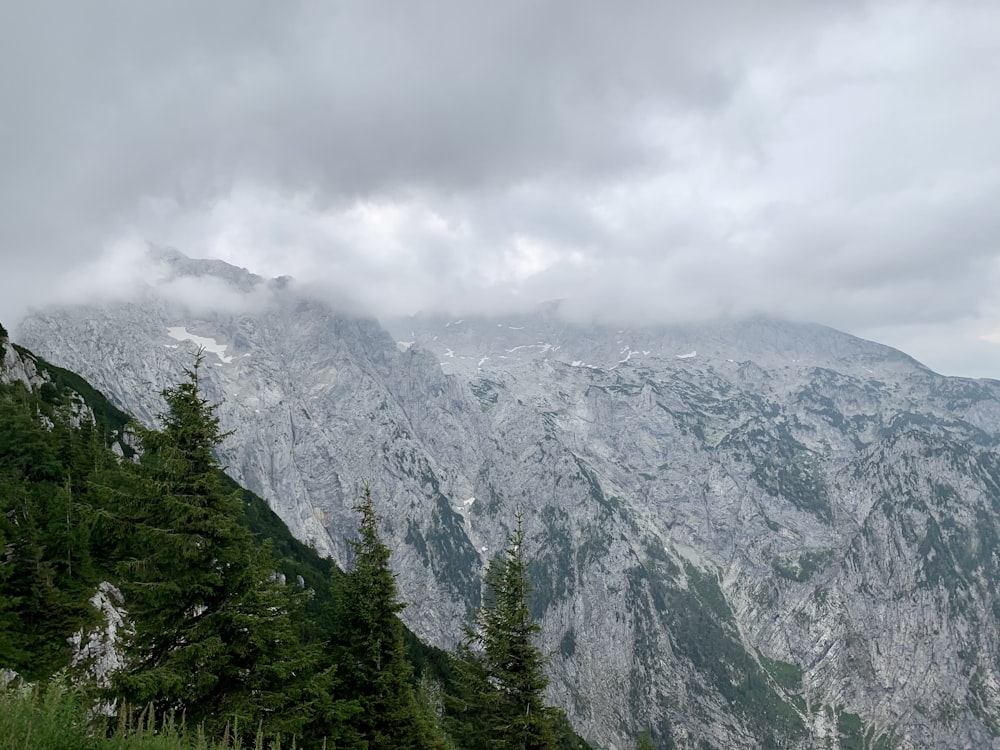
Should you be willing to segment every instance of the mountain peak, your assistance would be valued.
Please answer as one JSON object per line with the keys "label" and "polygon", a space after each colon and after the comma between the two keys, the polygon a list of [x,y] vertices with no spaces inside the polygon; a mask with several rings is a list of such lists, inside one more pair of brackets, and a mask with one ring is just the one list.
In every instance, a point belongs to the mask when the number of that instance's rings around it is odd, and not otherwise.
{"label": "mountain peak", "polygon": [[172,278],[185,277],[203,278],[208,277],[217,278],[242,291],[251,291],[263,281],[261,277],[242,267],[238,267],[221,260],[215,259],[193,258],[174,248],[153,245],[147,251],[148,257],[170,269]]}

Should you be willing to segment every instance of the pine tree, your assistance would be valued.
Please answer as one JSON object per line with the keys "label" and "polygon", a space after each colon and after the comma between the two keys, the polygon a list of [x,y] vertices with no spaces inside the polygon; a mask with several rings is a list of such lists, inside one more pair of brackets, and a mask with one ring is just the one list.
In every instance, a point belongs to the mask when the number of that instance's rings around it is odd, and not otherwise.
{"label": "pine tree", "polygon": [[314,653],[300,643],[291,617],[300,608],[289,588],[278,582],[269,548],[259,546],[241,522],[243,507],[238,493],[224,490],[213,450],[223,439],[214,407],[202,396],[199,385],[200,355],[186,382],[163,392],[169,410],[162,416],[163,432],[140,430],[144,452],[140,465],[123,464],[131,473],[124,489],[119,484],[114,519],[125,541],[121,551],[122,590],[135,627],[126,645],[127,666],[112,678],[112,694],[135,706],[151,705],[159,717],[170,711],[185,714],[189,723],[205,725],[209,732],[236,723],[248,734],[262,729],[266,735],[299,731],[310,713],[328,711],[329,689],[316,690],[317,678],[312,672]]}
{"label": "pine tree", "polygon": [[534,642],[540,632],[540,625],[533,620],[529,609],[531,590],[528,574],[528,563],[524,555],[524,534],[521,519],[518,515],[515,529],[508,537],[505,550],[489,564],[484,581],[486,588],[484,601],[458,650],[458,664],[461,689],[460,700],[451,702],[456,735],[465,747],[504,750],[554,750],[556,743],[553,727],[555,712],[544,705],[544,691],[548,683],[544,670],[546,659]]}
{"label": "pine tree", "polygon": [[402,624],[398,617],[405,605],[399,601],[395,577],[389,564],[391,551],[381,540],[370,488],[366,487],[358,510],[361,515],[358,539],[350,542],[355,556],[353,568],[333,581],[334,631],[334,649],[339,678],[343,680],[345,693],[358,702],[360,710],[350,722],[358,737],[370,748],[419,749],[443,747],[425,707],[419,703],[414,689],[412,669],[404,642]]}

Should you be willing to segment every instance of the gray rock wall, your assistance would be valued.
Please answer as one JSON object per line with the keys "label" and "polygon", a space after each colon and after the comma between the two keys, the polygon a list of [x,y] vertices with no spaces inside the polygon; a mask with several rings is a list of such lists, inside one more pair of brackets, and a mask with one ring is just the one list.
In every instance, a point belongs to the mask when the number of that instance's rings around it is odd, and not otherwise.
{"label": "gray rock wall", "polygon": [[[158,392],[177,381],[205,341],[205,384],[228,431],[222,457],[232,475],[268,500],[297,536],[344,563],[359,488],[371,482],[407,607],[403,618],[421,637],[440,646],[453,646],[469,607],[478,603],[481,569],[502,544],[516,511],[523,513],[534,563],[535,604],[551,659],[552,694],[585,737],[621,749],[643,728],[684,748],[703,740],[716,747],[836,747],[861,734],[905,748],[1000,747],[1000,652],[996,602],[1000,499],[1000,383],[940,377],[896,351],[818,326],[759,320],[672,329],[608,329],[564,324],[554,311],[501,320],[409,319],[388,324],[341,315],[282,282],[265,310],[194,314],[155,296],[136,303],[47,311],[22,322],[18,336],[41,355],[81,373],[122,406],[152,423],[162,406]],[[225,275],[238,290],[267,283],[230,267]],[[217,272],[186,259],[179,273]]]}

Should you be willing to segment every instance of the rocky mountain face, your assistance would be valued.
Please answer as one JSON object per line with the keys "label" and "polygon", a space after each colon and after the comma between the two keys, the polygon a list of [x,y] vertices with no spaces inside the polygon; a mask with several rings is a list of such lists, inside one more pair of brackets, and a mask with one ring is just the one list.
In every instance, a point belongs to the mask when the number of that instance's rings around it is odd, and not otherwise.
{"label": "rocky mountain face", "polygon": [[10,342],[6,332],[0,329],[0,385],[5,385],[13,383],[20,383],[29,389],[37,388],[51,381],[39,369],[36,361],[30,357],[22,355]]}
{"label": "rocky mountain face", "polygon": [[159,391],[177,382],[203,346],[206,393],[218,402],[227,439],[222,457],[230,474],[267,499],[296,535],[344,563],[360,486],[371,483],[407,607],[402,616],[419,636],[439,646],[453,645],[469,607],[478,604],[481,572],[521,512],[533,556],[534,605],[551,655],[552,699],[566,709],[579,733],[603,747],[630,748],[638,731],[649,730],[658,748],[1000,747],[1000,607],[997,603],[1000,497],[1000,382],[941,377],[894,350],[818,326],[757,320],[671,328],[619,328],[565,323],[555,307],[518,317],[454,320],[425,316],[385,323],[343,314],[284,280],[265,280],[234,267],[165,254],[175,278],[224,284],[231,293],[223,310],[201,300],[196,309],[152,288],[132,302],[46,310],[21,322],[17,337],[38,354],[81,373],[120,405],[151,423],[162,408]]}
{"label": "rocky mountain face", "polygon": [[[46,368],[42,366],[32,354],[11,343],[5,329],[0,325],[0,386],[19,383],[29,390],[47,390],[54,392],[59,388]],[[94,413],[83,396],[74,392],[69,400],[64,416],[68,423],[76,427],[85,422],[94,422]],[[113,445],[121,453],[122,436],[118,435]],[[42,419],[47,420],[50,428],[52,421],[43,415]]]}

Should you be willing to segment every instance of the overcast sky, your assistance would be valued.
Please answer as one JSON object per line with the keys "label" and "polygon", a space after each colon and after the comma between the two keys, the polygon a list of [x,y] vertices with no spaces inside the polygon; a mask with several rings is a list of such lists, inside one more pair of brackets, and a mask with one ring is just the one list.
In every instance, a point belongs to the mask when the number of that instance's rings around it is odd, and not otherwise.
{"label": "overcast sky", "polygon": [[268,276],[287,274],[323,284],[333,300],[351,295],[380,313],[442,308],[461,314],[569,297],[580,308],[640,322],[759,312],[820,322],[902,348],[941,373],[1000,377],[1000,4],[994,0],[847,2],[820,0],[631,1],[457,0],[59,2],[0,4],[0,319],[12,325],[27,307],[63,293],[67,273],[76,293],[134,283],[114,270],[148,242],[173,246],[192,256],[220,258]]}

